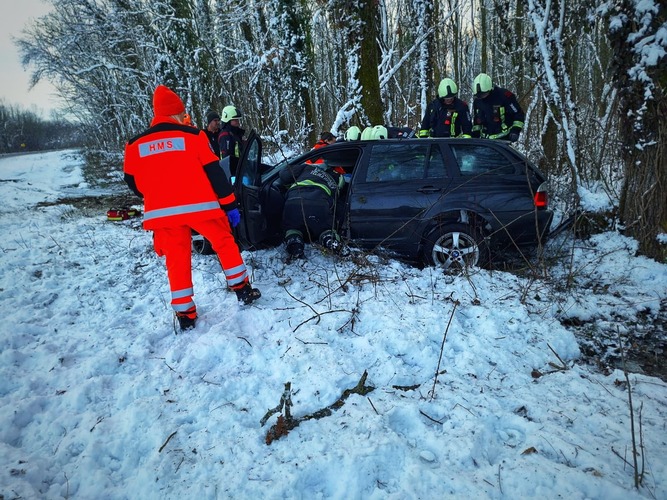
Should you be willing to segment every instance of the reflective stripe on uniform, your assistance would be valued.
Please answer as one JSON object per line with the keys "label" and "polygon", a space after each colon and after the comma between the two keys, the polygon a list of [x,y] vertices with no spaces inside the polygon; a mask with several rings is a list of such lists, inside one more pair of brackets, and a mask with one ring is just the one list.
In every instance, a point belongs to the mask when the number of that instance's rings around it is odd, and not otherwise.
{"label": "reflective stripe on uniform", "polygon": [[172,299],[177,299],[186,297],[190,297],[192,296],[194,292],[192,287],[188,288],[174,291],[171,292]]}
{"label": "reflective stripe on uniform", "polygon": [[458,116],[458,112],[454,112],[451,117],[450,134],[451,138],[456,136],[456,120]]}
{"label": "reflective stripe on uniform", "polygon": [[224,271],[228,285],[231,287],[246,282],[248,277],[247,270],[244,264],[239,265],[230,269],[225,269]]}
{"label": "reflective stripe on uniform", "polygon": [[174,311],[179,312],[185,312],[194,307],[195,307],[194,301],[190,300],[189,302],[182,304],[172,304],[172,307]]}
{"label": "reflective stripe on uniform", "polygon": [[301,187],[318,187],[322,189],[330,196],[332,195],[331,190],[326,186],[320,183],[310,180],[306,180],[302,181],[298,181],[288,188],[291,189],[298,186]]}
{"label": "reflective stripe on uniform", "polygon": [[221,208],[217,201],[215,202],[206,202],[188,205],[183,205],[147,211],[144,213],[144,221],[152,220],[158,218],[192,213]]}

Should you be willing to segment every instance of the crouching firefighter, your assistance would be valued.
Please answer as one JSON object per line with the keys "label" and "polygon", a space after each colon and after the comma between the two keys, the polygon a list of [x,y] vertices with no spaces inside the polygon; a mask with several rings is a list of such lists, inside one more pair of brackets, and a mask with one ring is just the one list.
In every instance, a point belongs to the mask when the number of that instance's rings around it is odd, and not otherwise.
{"label": "crouching firefighter", "polygon": [[334,252],[340,251],[342,247],[340,236],[336,233],[335,222],[336,202],[341,188],[345,185],[344,177],[340,174],[327,167],[325,163],[318,164],[303,164],[287,167],[280,172],[280,181],[287,189],[282,221],[285,234],[284,240],[287,253],[292,258],[302,258],[304,254],[304,248],[305,240],[318,242],[324,247]]}
{"label": "crouching firefighter", "polygon": [[125,147],[124,178],[131,190],[144,200],[144,228],[153,232],[154,249],[159,256],[164,256],[171,293],[171,304],[182,330],[193,328],[197,317],[193,288],[191,265],[191,231],[195,230],[209,240],[221,263],[228,287],[235,291],[239,300],[248,305],[261,296],[259,290],[251,287],[246,268],[231,230],[240,222],[240,215],[231,185],[224,173],[204,131],[184,124],[185,108],[179,96],[161,84],[155,89],[153,97],[154,118],[149,129],[129,140]]}

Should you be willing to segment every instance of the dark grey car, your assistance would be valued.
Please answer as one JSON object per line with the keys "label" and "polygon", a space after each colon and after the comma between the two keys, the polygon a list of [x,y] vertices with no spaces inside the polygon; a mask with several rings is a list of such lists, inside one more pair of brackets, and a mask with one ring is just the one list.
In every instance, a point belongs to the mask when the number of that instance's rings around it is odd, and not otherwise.
{"label": "dark grey car", "polygon": [[239,163],[238,176],[234,181],[235,192],[242,209],[242,220],[235,232],[242,249],[259,248],[280,244],[283,235],[280,226],[284,191],[277,177],[282,168],[308,161],[322,161],[347,173],[348,182],[338,202],[337,217],[340,235],[353,246],[370,250],[382,248],[410,260],[445,268],[487,264],[501,249],[536,247],[546,242],[553,214],[548,208],[545,176],[521,154],[504,142],[481,139],[393,139],[369,141],[339,142],[269,166],[262,162],[262,143],[253,131]]}

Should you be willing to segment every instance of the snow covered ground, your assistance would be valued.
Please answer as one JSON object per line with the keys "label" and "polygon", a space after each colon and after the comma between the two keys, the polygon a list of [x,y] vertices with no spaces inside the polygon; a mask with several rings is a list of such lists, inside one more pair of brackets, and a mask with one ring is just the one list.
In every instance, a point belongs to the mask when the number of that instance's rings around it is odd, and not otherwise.
{"label": "snow covered ground", "polygon": [[[97,499],[331,498],[340,499],[531,498],[606,499],[667,498],[667,385],[660,379],[629,373],[630,388],[622,370],[602,374],[583,362],[575,336],[559,321],[567,317],[656,315],[667,294],[667,266],[634,255],[635,242],[615,233],[605,233],[575,247],[572,260],[549,270],[549,279],[534,280],[498,271],[479,271],[467,277],[447,277],[433,269],[418,270],[406,264],[353,253],[353,258],[338,260],[307,246],[307,261],[285,265],[280,248],[243,254],[264,297],[251,306],[241,306],[227,290],[216,257],[193,256],[196,300],[201,317],[195,331],[175,336],[164,264],[152,251],[150,234],[139,229],[140,221],[107,222],[106,211],[80,210],[70,205],[37,203],[97,192],[83,178],[80,158],[70,151],[0,159],[0,232],[0,303],[5,314],[0,327],[0,498]],[[291,415],[297,419],[327,408],[359,383],[366,372],[368,393],[350,395],[326,417],[308,419],[267,446],[266,437],[279,413],[260,424],[267,411],[279,405],[286,383],[291,382]],[[640,471],[644,471],[643,486],[635,490],[628,388],[632,394]],[[574,267],[574,287],[562,286]]]}

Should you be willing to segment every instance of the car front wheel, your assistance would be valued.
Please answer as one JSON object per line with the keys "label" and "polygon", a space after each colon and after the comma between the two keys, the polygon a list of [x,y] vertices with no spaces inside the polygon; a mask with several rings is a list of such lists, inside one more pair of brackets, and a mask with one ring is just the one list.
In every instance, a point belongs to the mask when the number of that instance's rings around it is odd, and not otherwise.
{"label": "car front wheel", "polygon": [[458,272],[474,266],[482,267],[488,263],[489,254],[488,245],[478,230],[471,226],[463,224],[451,224],[437,227],[426,236],[424,247],[424,259],[426,264],[438,267],[448,271]]}

